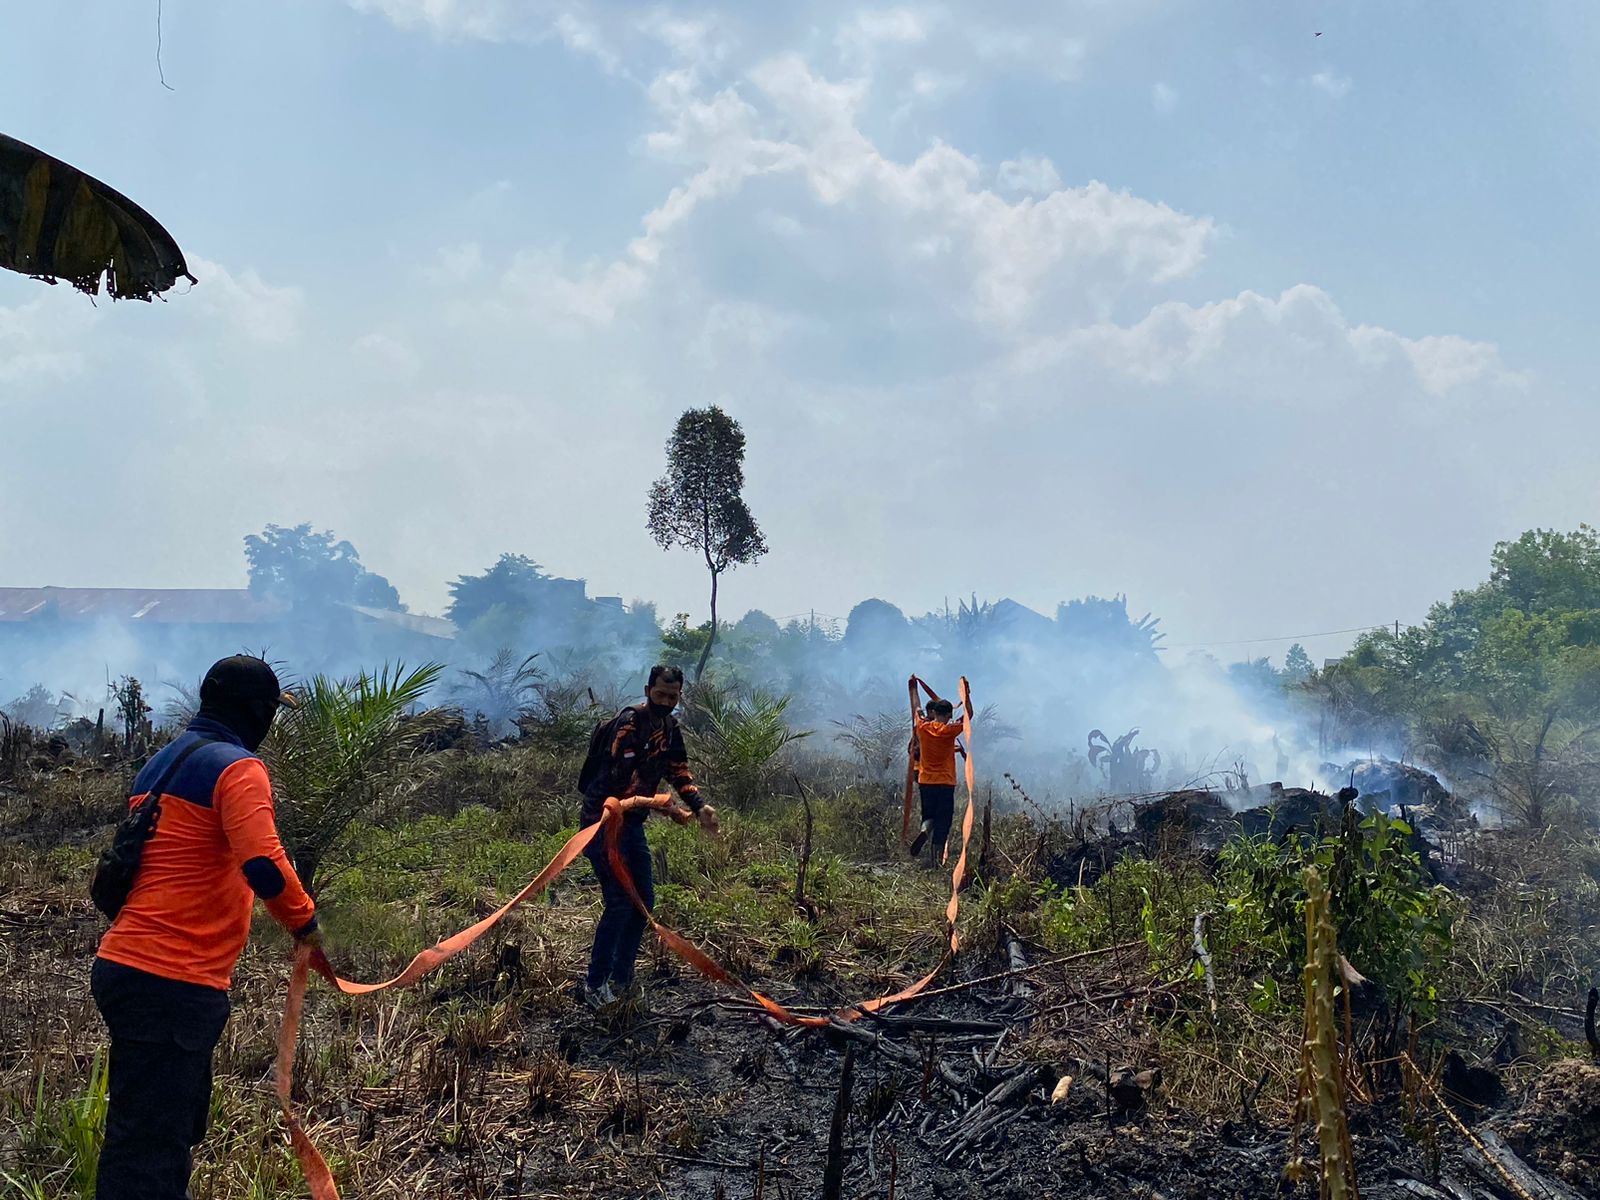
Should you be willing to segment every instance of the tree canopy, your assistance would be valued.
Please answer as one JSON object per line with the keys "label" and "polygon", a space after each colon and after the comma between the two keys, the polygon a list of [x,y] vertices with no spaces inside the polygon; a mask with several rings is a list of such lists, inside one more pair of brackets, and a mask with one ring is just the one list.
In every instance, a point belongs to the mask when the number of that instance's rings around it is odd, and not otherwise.
{"label": "tree canopy", "polygon": [[696,679],[702,674],[717,636],[718,583],[722,573],[739,564],[753,562],[767,551],[766,540],[742,496],[745,436],[737,421],[716,406],[685,411],[680,417],[666,446],[667,471],[650,489],[646,527],[663,550],[676,546],[700,552],[710,576],[710,630],[696,667]]}
{"label": "tree canopy", "polygon": [[247,535],[244,540],[251,592],[278,600],[296,610],[339,604],[350,604],[404,612],[397,590],[382,576],[369,571],[361,564],[358,552],[348,540],[337,540],[331,531],[315,532],[308,522],[289,528],[269,524],[260,535]]}
{"label": "tree canopy", "polygon": [[1593,528],[1583,524],[1571,533],[1537,529],[1496,545],[1491,556],[1489,579],[1476,587],[1456,592],[1449,600],[1435,604],[1422,624],[1399,632],[1376,631],[1360,639],[1339,668],[1361,679],[1384,707],[1401,712],[1486,711],[1508,716],[1549,713],[1577,717],[1600,715],[1600,539]]}
{"label": "tree canopy", "polygon": [[497,605],[519,613],[538,608],[541,584],[549,578],[539,564],[520,554],[502,553],[495,564],[479,575],[463,575],[447,585],[451,600],[445,615],[460,628],[465,629]]}

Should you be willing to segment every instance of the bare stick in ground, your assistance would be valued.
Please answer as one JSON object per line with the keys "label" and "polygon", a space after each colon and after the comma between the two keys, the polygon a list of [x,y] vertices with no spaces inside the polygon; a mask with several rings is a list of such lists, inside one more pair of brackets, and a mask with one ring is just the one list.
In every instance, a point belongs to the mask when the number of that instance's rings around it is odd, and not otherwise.
{"label": "bare stick in ground", "polygon": [[1206,943],[1206,928],[1212,912],[1203,910],[1195,915],[1193,929],[1193,950],[1195,958],[1202,966],[1211,1012],[1215,1018],[1218,1008],[1213,961]]}
{"label": "bare stick in ground", "polygon": [[853,1044],[847,1044],[830,1129],[821,1200],[841,1200],[844,1169],[844,1134],[851,1103],[855,1048]]}
{"label": "bare stick in ground", "polygon": [[801,852],[799,857],[794,895],[794,902],[806,915],[809,921],[816,922],[818,914],[814,905],[810,903],[805,894],[806,879],[812,850],[813,826],[813,814],[807,790],[797,777],[793,778],[804,807],[804,828]]}
{"label": "bare stick in ground", "polygon": [[1600,1061],[1600,1033],[1597,1033],[1597,1007],[1600,1007],[1600,988],[1592,988],[1588,991],[1585,1022],[1585,1035],[1592,1054],[1596,1059]]}
{"label": "bare stick in ground", "polygon": [[977,861],[977,873],[987,878],[991,848],[992,788],[992,783],[988,789],[982,818],[980,850]]}
{"label": "bare stick in ground", "polygon": [[1024,977],[1028,967],[1027,957],[1021,942],[1014,932],[1007,929],[1007,951],[1010,968],[1016,976],[1011,982],[1009,989],[1012,995],[1022,999],[1031,998],[1033,990]]}

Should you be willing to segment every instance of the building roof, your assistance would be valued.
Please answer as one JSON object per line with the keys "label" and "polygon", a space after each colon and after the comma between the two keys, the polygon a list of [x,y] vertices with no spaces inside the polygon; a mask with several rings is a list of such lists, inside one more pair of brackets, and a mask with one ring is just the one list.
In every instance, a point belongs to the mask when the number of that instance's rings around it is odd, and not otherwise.
{"label": "building roof", "polygon": [[[127,588],[0,588],[0,624],[32,622],[42,620],[88,622],[104,620],[151,625],[195,625],[256,626],[276,623],[287,617],[287,609],[280,603],[260,598],[246,589],[149,589]],[[440,639],[453,639],[457,631],[450,620],[356,605],[344,606],[366,618],[417,634]]]}
{"label": "building roof", "polygon": [[243,589],[41,588],[0,587],[0,623],[28,622],[37,620],[92,621],[105,619],[150,624],[257,625],[279,620],[284,614],[283,606],[262,599]]}
{"label": "building roof", "polygon": [[421,635],[441,639],[454,639],[457,631],[453,622],[443,618],[356,605],[346,605],[352,610],[370,619]]}

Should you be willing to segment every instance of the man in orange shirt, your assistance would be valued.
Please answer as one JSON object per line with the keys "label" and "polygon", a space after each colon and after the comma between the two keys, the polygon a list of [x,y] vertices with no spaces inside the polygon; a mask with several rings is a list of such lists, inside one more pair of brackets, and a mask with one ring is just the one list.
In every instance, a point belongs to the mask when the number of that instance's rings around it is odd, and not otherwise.
{"label": "man in orange shirt", "polygon": [[956,781],[956,754],[963,725],[954,719],[951,701],[939,699],[929,701],[927,718],[917,715],[914,725],[917,754],[917,772],[922,818],[922,829],[910,845],[910,852],[914,857],[931,841],[931,861],[937,863],[942,858],[952,824]]}
{"label": "man in orange shirt", "polygon": [[193,1149],[205,1136],[210,1104],[212,1055],[229,1014],[228,992],[234,967],[248,936],[256,896],[296,939],[320,948],[314,906],[295,874],[276,831],[271,783],[257,754],[280,704],[294,704],[267,663],[257,658],[236,656],[215,663],[202,682],[199,713],[180,736],[150,759],[133,782],[130,809],[154,791],[160,798],[156,830],[144,846],[131,892],[99,946],[90,986],[111,1038],[105,1139],[99,1161],[96,1200],[186,1200]]}

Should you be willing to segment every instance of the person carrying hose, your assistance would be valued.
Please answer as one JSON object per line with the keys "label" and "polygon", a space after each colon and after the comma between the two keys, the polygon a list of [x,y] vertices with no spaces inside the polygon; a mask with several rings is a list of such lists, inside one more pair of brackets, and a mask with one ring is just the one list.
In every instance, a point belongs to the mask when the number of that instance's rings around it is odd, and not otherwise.
{"label": "person carrying hose", "polygon": [[248,937],[255,898],[300,942],[321,949],[314,904],[300,883],[278,836],[268,771],[256,753],[281,705],[296,705],[266,661],[243,655],[220,660],[209,669],[201,685],[199,711],[180,736],[149,759],[131,786],[130,809],[157,793],[155,830],[142,845],[131,886],[99,948],[90,976],[92,995],[109,1031],[108,1103],[95,1200],[187,1200],[193,1150],[205,1136],[210,1110],[213,1052],[230,1013],[228,993],[233,970]]}
{"label": "person carrying hose", "polygon": [[[650,669],[644,705],[623,708],[615,717],[596,728],[578,783],[584,798],[579,826],[586,827],[600,821],[607,798],[625,799],[655,794],[663,781],[671,785],[708,833],[719,829],[715,809],[702,800],[689,768],[681,729],[673,713],[683,693],[683,672],[675,666],[660,664]],[[646,922],[611,868],[604,837],[595,838],[585,850],[602,890],[603,904],[581,993],[585,1003],[596,1009],[611,1003],[633,985],[636,962]],[[644,828],[646,809],[628,811],[619,832],[621,857],[645,906],[654,906],[652,862]]]}
{"label": "person carrying hose", "polygon": [[943,857],[953,819],[958,739],[963,729],[962,723],[954,719],[954,708],[949,700],[933,699],[928,702],[926,717],[914,711],[914,753],[922,819],[921,830],[910,845],[909,852],[915,858],[926,845],[930,846],[931,862],[937,864]]}

